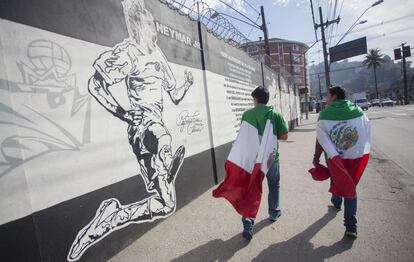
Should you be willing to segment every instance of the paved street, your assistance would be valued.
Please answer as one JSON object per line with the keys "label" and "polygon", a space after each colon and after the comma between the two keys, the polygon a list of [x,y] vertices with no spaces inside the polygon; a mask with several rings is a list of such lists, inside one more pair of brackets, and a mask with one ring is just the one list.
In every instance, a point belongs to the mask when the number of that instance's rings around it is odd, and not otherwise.
{"label": "paved street", "polygon": [[[283,214],[279,220],[272,224],[267,221],[267,191],[265,183],[261,207],[256,222],[253,239],[249,244],[241,236],[241,225],[240,218],[226,201],[212,198],[211,189],[142,236],[110,260],[114,261],[290,261],[413,261],[414,255],[414,199],[412,191],[413,179],[396,163],[393,155],[389,156],[382,153],[372,152],[372,157],[361,181],[358,186],[358,239],[354,241],[344,238],[343,211],[337,213],[330,208],[328,188],[329,181],[319,182],[313,181],[306,170],[311,167],[311,161],[314,148],[316,114],[311,114],[310,119],[290,134],[289,141],[281,143],[281,203]],[[409,125],[399,118],[405,117],[410,120],[410,115],[392,115],[404,112],[392,111],[404,109],[397,107],[390,109],[378,109],[370,110],[369,115],[372,120],[375,147],[381,146],[387,154],[393,154],[394,147],[390,146],[386,138],[390,136],[391,142],[397,140],[392,134],[393,130],[391,122],[399,123],[404,126],[404,137],[399,140],[400,146],[409,152],[409,142],[413,140],[408,135]],[[382,130],[388,130],[389,134],[380,139]],[[393,129],[398,129],[397,123]],[[395,117],[399,119],[388,120]]]}
{"label": "paved street", "polygon": [[374,107],[369,109],[367,115],[371,121],[372,129],[372,141],[373,147],[377,152],[382,154],[393,161],[399,166],[412,176],[414,177],[414,105],[407,106],[399,106],[379,108],[380,107]]}

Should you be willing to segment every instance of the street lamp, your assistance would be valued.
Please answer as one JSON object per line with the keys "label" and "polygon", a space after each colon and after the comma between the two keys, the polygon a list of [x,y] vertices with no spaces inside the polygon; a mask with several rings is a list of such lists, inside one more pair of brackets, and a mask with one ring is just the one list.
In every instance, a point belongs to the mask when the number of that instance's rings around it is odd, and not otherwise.
{"label": "street lamp", "polygon": [[336,45],[336,46],[350,33],[357,25],[366,23],[368,21],[366,20],[362,20],[364,21],[360,21],[359,23],[352,26],[347,30],[341,38]]}
{"label": "street lamp", "polygon": [[384,0],[380,0],[378,1],[377,1],[367,8],[356,20],[346,32],[337,43],[335,46],[337,46],[345,37],[349,32],[359,24],[362,24],[367,22],[367,20],[364,20],[358,23],[358,22],[361,18],[367,11],[373,7],[374,7],[384,2]]}

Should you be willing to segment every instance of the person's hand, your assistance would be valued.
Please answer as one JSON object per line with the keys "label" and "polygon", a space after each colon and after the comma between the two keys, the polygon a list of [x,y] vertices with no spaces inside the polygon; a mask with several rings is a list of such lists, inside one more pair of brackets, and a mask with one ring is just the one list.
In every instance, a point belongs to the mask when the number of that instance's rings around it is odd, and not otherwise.
{"label": "person's hand", "polygon": [[185,70],[184,75],[185,83],[188,87],[192,85],[194,83],[194,79],[191,71],[187,70]]}
{"label": "person's hand", "polygon": [[143,117],[143,115],[141,111],[134,110],[130,110],[126,112],[123,117],[123,120],[133,125],[137,125],[141,124]]}

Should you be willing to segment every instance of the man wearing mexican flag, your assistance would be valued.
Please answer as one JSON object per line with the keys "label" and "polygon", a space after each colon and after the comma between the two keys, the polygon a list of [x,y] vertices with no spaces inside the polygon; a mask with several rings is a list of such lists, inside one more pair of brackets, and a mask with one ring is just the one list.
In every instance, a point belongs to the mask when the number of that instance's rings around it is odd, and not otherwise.
{"label": "man wearing mexican flag", "polygon": [[288,136],[288,130],[285,122],[280,113],[274,111],[272,107],[266,105],[269,99],[269,91],[262,87],[258,87],[251,93],[255,107],[244,112],[240,129],[237,138],[233,145],[227,160],[225,164],[226,176],[224,180],[213,192],[213,197],[222,197],[228,200],[242,217],[243,227],[243,237],[249,240],[253,237],[252,231],[255,218],[259,209],[262,192],[262,182],[265,176],[267,177],[269,189],[268,201],[269,209],[269,220],[275,222],[281,214],[279,203],[279,186],[280,176],[279,167],[278,140],[286,140]]}
{"label": "man wearing mexican flag", "polygon": [[[309,171],[315,180],[331,179],[331,185],[329,190],[332,194],[331,201],[334,206],[337,210],[341,209],[342,202],[344,199],[344,224],[346,229],[345,235],[357,238],[357,220],[356,216],[357,208],[357,198],[356,187],[368,163],[370,150],[370,123],[360,107],[345,99],[345,90],[338,86],[329,88],[327,99],[328,106],[320,113],[316,130],[317,138],[313,163],[315,167]],[[319,164],[319,158],[323,151],[326,153],[327,168]]]}

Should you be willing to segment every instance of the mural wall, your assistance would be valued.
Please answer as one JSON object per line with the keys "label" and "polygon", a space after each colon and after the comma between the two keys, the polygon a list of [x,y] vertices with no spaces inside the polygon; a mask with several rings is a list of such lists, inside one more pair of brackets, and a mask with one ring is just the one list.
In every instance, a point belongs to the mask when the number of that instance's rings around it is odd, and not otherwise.
{"label": "mural wall", "polygon": [[114,255],[155,225],[214,185],[214,181],[224,176],[223,164],[240,125],[241,114],[252,105],[250,93],[258,84],[268,86],[271,93],[270,104],[283,114],[287,121],[295,122],[299,119],[297,98],[284,78],[249,57],[243,52],[214,37],[201,25],[180,14],[160,1],[128,0],[86,1],[38,0],[35,5],[29,0],[9,0],[0,2],[0,254],[0,261],[102,261]]}

